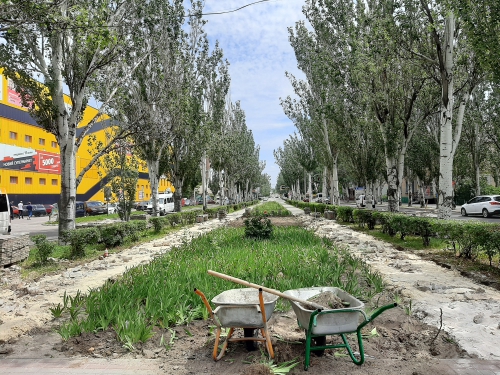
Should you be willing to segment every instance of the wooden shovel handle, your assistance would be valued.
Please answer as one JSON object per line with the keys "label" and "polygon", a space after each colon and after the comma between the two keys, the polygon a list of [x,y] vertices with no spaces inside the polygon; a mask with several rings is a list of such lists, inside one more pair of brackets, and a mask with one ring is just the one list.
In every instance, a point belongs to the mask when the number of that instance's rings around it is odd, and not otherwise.
{"label": "wooden shovel handle", "polygon": [[208,270],[208,274],[230,281],[249,287],[260,289],[271,294],[277,295],[283,298],[312,306],[317,309],[323,310],[327,309],[325,307],[315,303],[314,302],[301,299],[282,293],[279,291],[256,284],[251,283],[247,281],[237,278],[211,270]]}

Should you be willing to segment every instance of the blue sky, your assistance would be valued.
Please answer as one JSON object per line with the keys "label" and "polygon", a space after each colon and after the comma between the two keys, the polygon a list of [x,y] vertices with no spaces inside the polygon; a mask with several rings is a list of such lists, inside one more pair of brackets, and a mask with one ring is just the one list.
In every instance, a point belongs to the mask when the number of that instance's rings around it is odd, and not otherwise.
{"label": "blue sky", "polygon": [[[292,87],[285,75],[286,71],[300,77],[294,53],[288,41],[288,27],[294,26],[296,21],[305,19],[301,11],[305,0],[272,0],[253,5],[233,13],[218,15],[209,15],[204,17],[208,22],[205,29],[212,43],[218,40],[230,65],[231,87],[231,98],[233,102],[239,100],[246,115],[247,126],[253,131],[255,142],[260,145],[260,159],[266,162],[265,172],[271,176],[271,183],[274,188],[280,170],[274,161],[273,150],[283,145],[283,140],[293,133],[295,128],[290,120],[284,115],[279,99],[292,94]],[[253,2],[256,0],[205,0],[204,13],[232,10]]]}

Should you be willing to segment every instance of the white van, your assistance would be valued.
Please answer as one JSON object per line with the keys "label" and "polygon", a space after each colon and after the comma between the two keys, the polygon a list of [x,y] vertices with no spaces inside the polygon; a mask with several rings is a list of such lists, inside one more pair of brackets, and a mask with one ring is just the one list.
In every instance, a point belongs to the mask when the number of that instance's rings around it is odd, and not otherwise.
{"label": "white van", "polygon": [[10,234],[11,230],[10,215],[10,204],[7,192],[0,188],[0,234],[5,235]]}
{"label": "white van", "polygon": [[[174,203],[173,194],[171,193],[166,193],[162,194],[158,194],[158,207],[160,215],[160,216],[164,216],[167,212],[173,212],[174,210]],[[147,208],[146,210],[150,215],[153,211],[153,204],[152,200],[150,200],[147,205]]]}

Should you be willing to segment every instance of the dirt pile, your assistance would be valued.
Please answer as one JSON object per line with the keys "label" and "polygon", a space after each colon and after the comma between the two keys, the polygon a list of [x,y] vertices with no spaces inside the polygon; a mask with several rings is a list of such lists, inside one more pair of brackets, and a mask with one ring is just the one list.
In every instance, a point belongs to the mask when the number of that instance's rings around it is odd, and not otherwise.
{"label": "dirt pile", "polygon": [[[333,309],[337,309],[346,308],[348,305],[348,303],[343,301],[334,293],[330,291],[326,291],[318,294],[312,297],[307,300],[321,306],[324,306],[324,310]],[[309,304],[303,303],[299,303],[302,307],[308,310],[315,310],[316,306]]]}

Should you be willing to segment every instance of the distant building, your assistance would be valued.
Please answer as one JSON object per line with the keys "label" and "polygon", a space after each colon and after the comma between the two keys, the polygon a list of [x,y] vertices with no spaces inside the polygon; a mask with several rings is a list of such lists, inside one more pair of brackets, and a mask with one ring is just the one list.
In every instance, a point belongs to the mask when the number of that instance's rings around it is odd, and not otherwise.
{"label": "distant building", "polygon": [[[55,136],[47,132],[33,119],[22,105],[21,100],[10,81],[0,73],[0,186],[8,192],[9,198],[16,203],[20,201],[30,201],[36,203],[54,203],[59,200],[61,181],[60,173],[61,169],[59,148]],[[85,174],[77,189],[77,200],[104,200],[104,187],[107,181],[106,177],[101,178],[97,167],[93,166]],[[136,200],[149,200],[151,196],[151,190],[147,170],[141,169],[137,187]],[[77,175],[93,159],[84,140],[78,151],[76,163]],[[105,129],[111,125],[109,119],[105,118],[94,125],[89,135],[95,135],[99,141],[106,142]],[[87,124],[97,112],[95,108],[87,107],[82,120],[81,126]],[[165,179],[160,179],[159,191],[164,191],[169,188],[173,190],[171,183]]]}

